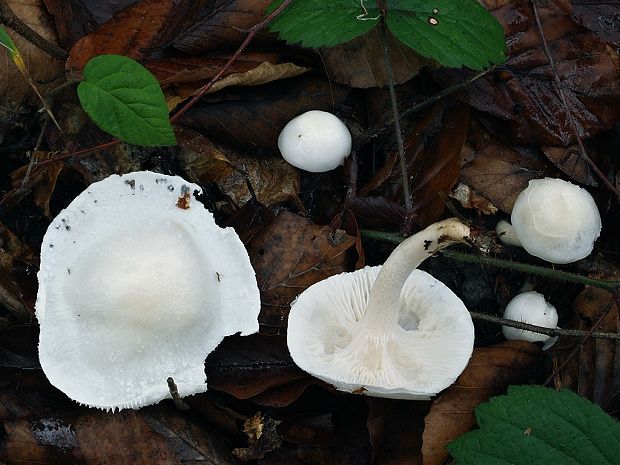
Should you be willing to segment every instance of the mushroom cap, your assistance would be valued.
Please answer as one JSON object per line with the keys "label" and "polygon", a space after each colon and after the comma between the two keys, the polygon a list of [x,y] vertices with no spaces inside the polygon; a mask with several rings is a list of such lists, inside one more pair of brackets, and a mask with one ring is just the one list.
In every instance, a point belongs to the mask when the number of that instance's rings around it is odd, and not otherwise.
{"label": "mushroom cap", "polygon": [[407,399],[426,399],[451,385],[466,366],[473,351],[474,328],[470,315],[462,301],[445,285],[427,273],[416,269],[409,276],[401,292],[398,322],[386,332],[371,327],[363,319],[366,310],[369,292],[379,273],[381,265],[336,275],[315,284],[302,293],[292,305],[289,317],[287,342],[292,358],[299,367],[311,374],[333,385],[339,390],[350,392],[361,390],[371,396]]}
{"label": "mushroom cap", "polygon": [[550,262],[560,264],[570,263],[584,258],[590,254],[601,230],[601,218],[593,198],[585,189],[561,179],[545,178],[530,181],[528,187],[520,193],[514,205],[511,217],[511,223],[523,248],[529,253]]}
{"label": "mushroom cap", "polygon": [[170,397],[167,378],[173,377],[181,397],[205,391],[204,358],[227,336],[240,331],[243,335],[257,332],[260,300],[254,272],[242,243],[232,228],[219,228],[213,217],[195,197],[201,188],[180,178],[149,172],[136,172],[120,176],[114,175],[91,185],[52,221],[43,239],[36,312],[40,325],[39,355],[42,368],[51,383],[77,402],[102,409],[138,408]]}
{"label": "mushroom cap", "polygon": [[311,172],[325,172],[334,169],[343,164],[350,152],[352,143],[350,132],[342,121],[334,115],[325,111],[311,110],[296,117],[289,121],[280,134],[278,140],[278,146],[283,157],[287,162],[296,167]]}
{"label": "mushroom cap", "polygon": [[[557,312],[554,306],[547,302],[542,294],[534,291],[517,294],[507,305],[503,316],[504,318],[547,328],[557,328],[558,316]],[[503,325],[502,331],[505,338],[509,340],[521,340],[533,342],[548,342],[552,340],[555,342],[555,337]]]}

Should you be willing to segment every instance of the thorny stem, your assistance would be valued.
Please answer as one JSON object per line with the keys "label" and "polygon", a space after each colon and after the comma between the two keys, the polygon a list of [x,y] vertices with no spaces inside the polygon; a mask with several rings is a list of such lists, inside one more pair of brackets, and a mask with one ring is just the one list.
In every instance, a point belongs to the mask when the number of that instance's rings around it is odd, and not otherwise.
{"label": "thorny stem", "polygon": [[45,39],[15,15],[5,0],[0,0],[0,22],[13,30],[37,47],[57,59],[64,60],[68,57],[68,53],[61,48]]}
{"label": "thorny stem", "polygon": [[473,319],[499,324],[546,335],[551,336],[584,337],[590,337],[602,339],[620,340],[620,334],[616,333],[594,332],[582,330],[575,330],[555,328],[550,328],[542,327],[514,320],[507,319],[475,311],[469,311]]}
{"label": "thorny stem", "polygon": [[[521,272],[527,273],[548,278],[592,286],[610,291],[620,290],[620,281],[607,280],[585,277],[575,273],[534,265],[516,262],[509,260],[478,255],[460,252],[452,250],[445,250],[441,252],[443,256],[457,261],[490,266]],[[391,233],[369,230],[362,230],[362,235],[369,238],[397,244],[403,241],[402,237],[395,233]]]}
{"label": "thorny stem", "polygon": [[[264,28],[286,8],[293,0],[284,0],[279,7],[250,29],[246,38],[231,57],[211,80],[197,91],[193,98],[174,114],[170,118],[171,123],[175,122],[205,94],[223,75],[232,65],[249,45],[258,32]],[[122,142],[118,138],[96,146],[57,156],[41,162],[35,167],[36,173],[48,164],[73,157],[111,148]],[[0,206],[4,205],[20,188],[14,188],[5,194],[0,200]],[[0,0],[0,6],[3,6],[3,0]]]}
{"label": "thorny stem", "polygon": [[539,32],[544,50],[550,65],[553,74],[555,86],[565,111],[572,130],[574,134],[583,159],[599,178],[617,198],[620,203],[620,193],[588,155],[582,141],[574,118],[571,112],[556,69],[555,63],[548,47],[536,5],[536,0],[530,0],[534,14],[535,19]]}
{"label": "thorny stem", "polygon": [[385,24],[385,11],[380,22],[384,61],[388,82],[389,93],[393,116],[394,128],[397,143],[397,147],[401,172],[403,188],[403,192],[405,207],[408,213],[412,212],[413,208],[409,186],[406,160],[404,150],[404,145],[402,137],[402,133],[396,95],[394,87],[394,76],[393,71],[389,57],[388,40],[388,30]]}

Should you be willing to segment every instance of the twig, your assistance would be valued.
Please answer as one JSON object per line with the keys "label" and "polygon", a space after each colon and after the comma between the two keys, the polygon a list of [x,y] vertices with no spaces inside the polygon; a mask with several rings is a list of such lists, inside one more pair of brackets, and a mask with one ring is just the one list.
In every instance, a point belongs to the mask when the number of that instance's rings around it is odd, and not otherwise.
{"label": "twig", "polygon": [[403,186],[403,192],[405,207],[408,213],[412,213],[413,207],[409,186],[409,182],[407,170],[407,165],[404,150],[404,145],[402,137],[402,130],[400,124],[400,120],[396,95],[394,87],[394,75],[389,56],[388,41],[388,30],[385,24],[385,12],[381,19],[381,35],[383,50],[384,62],[388,79],[388,85],[391,105],[393,116],[393,122],[396,139]]}
{"label": "twig", "polygon": [[542,41],[543,48],[547,57],[553,74],[555,86],[567,116],[578,145],[581,155],[584,160],[599,178],[617,198],[620,203],[620,193],[588,155],[582,141],[574,118],[571,112],[556,69],[555,63],[548,47],[536,5],[536,0],[530,0],[538,30]]}
{"label": "twig", "polygon": [[[258,32],[264,28],[286,8],[290,4],[292,0],[284,0],[279,7],[263,19],[262,21],[251,28],[246,38],[236,51],[215,76],[209,82],[199,89],[194,97],[181,108],[178,112],[171,116],[170,120],[173,124],[206,93],[223,75],[238,58],[248,46]],[[119,144],[121,140],[115,139],[108,142],[92,147],[65,154],[59,155],[43,161],[38,164],[34,171],[37,172],[48,164],[77,156],[88,154],[97,151],[112,148]],[[0,199],[0,206],[4,205],[18,190],[13,188]],[[0,0],[1,5],[3,0]]]}
{"label": "twig", "polygon": [[[444,250],[440,253],[446,257],[458,261],[507,269],[515,271],[527,273],[548,278],[592,286],[610,291],[620,290],[620,281],[607,280],[585,277],[575,273],[534,265],[516,262],[508,260],[460,252],[452,250]],[[396,244],[402,242],[403,238],[397,234],[370,230],[362,230],[362,236]]]}
{"label": "twig", "polygon": [[16,16],[8,5],[5,0],[0,0],[0,22],[13,30],[37,47],[52,56],[61,60],[65,60],[68,56],[67,52],[44,38]]}
{"label": "twig", "polygon": [[615,333],[595,332],[589,331],[542,327],[530,324],[473,311],[469,311],[473,319],[490,322],[546,335],[551,336],[584,337],[590,337],[602,339],[620,340],[620,333]]}
{"label": "twig", "polygon": [[173,401],[177,409],[182,410],[187,410],[191,407],[181,398],[179,394],[178,389],[172,377],[168,377],[167,382],[170,394]]}

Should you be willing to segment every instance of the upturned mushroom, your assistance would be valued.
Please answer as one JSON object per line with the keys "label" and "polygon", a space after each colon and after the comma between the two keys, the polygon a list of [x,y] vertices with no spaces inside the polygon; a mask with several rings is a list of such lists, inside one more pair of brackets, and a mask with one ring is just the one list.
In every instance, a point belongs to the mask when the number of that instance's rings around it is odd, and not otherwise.
{"label": "upturned mushroom", "polygon": [[362,393],[373,396],[408,399],[426,399],[451,385],[466,366],[473,350],[474,328],[470,315],[463,303],[448,287],[428,274],[415,268],[428,257],[451,244],[464,241],[470,234],[469,228],[455,219],[449,219],[434,224],[403,241],[392,253],[383,266],[369,267],[350,273],[339,274],[315,284],[302,293],[292,305],[289,317],[287,341],[292,358],[300,368],[343,391]]}
{"label": "upturned mushroom", "polygon": [[352,144],[351,135],[344,123],[336,116],[328,112],[316,110],[311,110],[292,119],[281,132],[278,139],[278,146],[283,157],[287,162],[296,167],[309,172],[325,172],[334,169],[343,164],[350,152]]}
{"label": "upturned mushroom", "polygon": [[181,397],[205,391],[204,359],[226,336],[239,332],[244,336],[257,331],[260,300],[254,272],[242,242],[232,228],[218,228],[211,215],[195,197],[201,188],[180,178],[149,172],[136,172],[120,176],[114,175],[91,185],[52,221],[43,239],[36,312],[40,325],[39,355],[42,368],[52,384],[79,403],[108,410],[143,407],[170,396],[167,378],[172,377]]}
{"label": "upturned mushroom", "polygon": [[528,187],[516,198],[511,217],[511,221],[517,240],[528,253],[552,263],[561,264],[570,263],[585,258],[592,252],[595,241],[598,237],[602,228],[600,214],[592,196],[583,188],[561,179],[545,178],[530,181]]}
{"label": "upturned mushroom", "polygon": [[[505,309],[503,317],[510,320],[526,323],[546,328],[557,328],[558,319],[558,315],[555,307],[548,302],[542,294],[534,291],[519,293],[509,302]],[[544,334],[516,328],[504,325],[502,331],[505,338],[509,340],[521,340],[533,342],[543,342],[545,350],[551,346],[556,342],[557,337],[549,336]]]}

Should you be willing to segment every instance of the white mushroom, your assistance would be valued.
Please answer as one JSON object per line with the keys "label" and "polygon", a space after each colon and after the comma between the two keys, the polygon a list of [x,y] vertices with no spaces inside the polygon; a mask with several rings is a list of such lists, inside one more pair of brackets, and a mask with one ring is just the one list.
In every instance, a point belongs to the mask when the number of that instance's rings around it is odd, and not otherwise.
{"label": "white mushroom", "polygon": [[296,167],[311,172],[325,172],[334,169],[343,164],[350,152],[352,143],[350,133],[342,121],[331,113],[317,110],[313,110],[302,114],[289,121],[280,134],[278,140],[278,146],[283,157],[287,162]]}
{"label": "white mushroom", "polygon": [[[504,312],[503,318],[547,328],[557,328],[558,316],[555,307],[546,301],[543,295],[534,291],[517,294],[508,304]],[[533,342],[545,342],[544,349],[552,346],[558,338],[543,334],[503,325],[502,331],[505,338],[509,340],[521,340]]]}
{"label": "white mushroom", "polygon": [[239,332],[244,335],[257,332],[260,300],[254,272],[244,247],[233,229],[217,227],[212,216],[193,196],[200,188],[179,178],[148,172],[137,172],[119,176],[115,175],[91,185],[51,222],[42,244],[36,314],[40,324],[39,356],[42,368],[52,384],[79,403],[104,409],[138,408],[170,397],[167,378],[172,377],[182,397],[205,391],[204,359],[226,336]]}
{"label": "white mushroom", "polygon": [[302,293],[292,305],[289,318],[287,339],[289,350],[296,364],[309,373],[333,385],[339,390],[383,397],[414,399],[428,398],[451,385],[466,366],[473,350],[474,328],[470,315],[461,300],[442,283],[423,271],[414,270],[421,262],[437,251],[455,242],[462,242],[470,233],[469,228],[455,219],[448,219],[432,225],[404,241],[395,249],[382,267],[369,267],[350,273],[335,275],[312,286]]}
{"label": "white mushroom", "polygon": [[514,229],[512,225],[508,221],[504,220],[499,220],[496,226],[495,231],[499,239],[504,245],[516,247],[522,247],[522,245],[518,238]]}
{"label": "white mushroom", "polygon": [[596,205],[591,195],[584,189],[569,182],[558,179],[546,178],[530,181],[528,187],[520,193],[514,205],[511,217],[511,223],[522,246],[529,253],[550,262],[560,264],[570,263],[584,258],[590,254],[601,230],[601,219]]}

